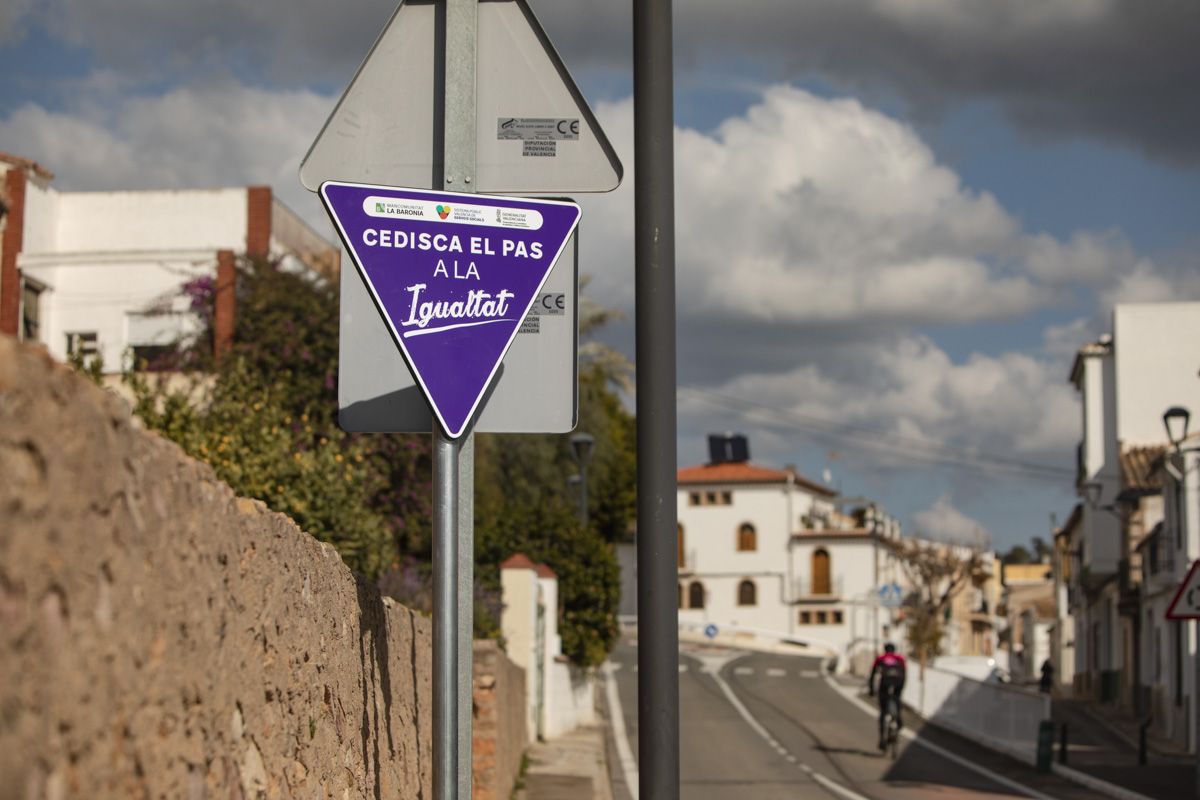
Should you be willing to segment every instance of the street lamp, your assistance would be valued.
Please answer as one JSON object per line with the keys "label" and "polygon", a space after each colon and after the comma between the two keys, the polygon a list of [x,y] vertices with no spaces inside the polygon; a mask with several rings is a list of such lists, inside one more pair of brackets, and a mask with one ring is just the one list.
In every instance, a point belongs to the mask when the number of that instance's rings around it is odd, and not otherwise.
{"label": "street lamp", "polygon": [[594,437],[584,432],[579,432],[571,436],[569,440],[571,447],[572,455],[580,470],[580,517],[586,528],[588,519],[587,467],[591,459],[594,447]]}
{"label": "street lamp", "polygon": [[1166,410],[1162,417],[1169,441],[1177,452],[1180,448],[1182,441],[1186,438],[1190,419],[1190,413],[1185,407],[1175,406]]}

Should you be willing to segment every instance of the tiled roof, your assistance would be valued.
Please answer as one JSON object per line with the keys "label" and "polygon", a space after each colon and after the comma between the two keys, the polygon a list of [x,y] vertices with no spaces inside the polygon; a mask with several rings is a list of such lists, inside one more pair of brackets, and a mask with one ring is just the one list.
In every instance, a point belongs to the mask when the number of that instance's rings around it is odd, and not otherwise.
{"label": "tiled roof", "polygon": [[747,462],[726,462],[724,463],[696,465],[679,469],[677,475],[677,481],[680,486],[702,484],[751,484],[786,483],[790,475],[796,484],[814,493],[829,497],[836,496],[837,492],[825,486],[810,480],[792,470],[774,469],[764,467]]}
{"label": "tiled roof", "polygon": [[539,578],[548,578],[557,579],[556,573],[547,565],[543,563],[537,563],[534,568]]}
{"label": "tiled roof", "polygon": [[536,571],[537,567],[524,553],[517,553],[502,562],[500,566],[501,569],[527,569]]}
{"label": "tiled roof", "polygon": [[1138,491],[1159,491],[1162,487],[1161,481],[1155,468],[1155,462],[1163,456],[1167,450],[1166,446],[1125,447],[1120,454],[1120,471],[1122,488]]}
{"label": "tiled roof", "polygon": [[25,169],[33,172],[45,180],[51,180],[55,176],[52,172],[37,162],[26,158],[0,151],[0,162],[4,162],[21,169]]}

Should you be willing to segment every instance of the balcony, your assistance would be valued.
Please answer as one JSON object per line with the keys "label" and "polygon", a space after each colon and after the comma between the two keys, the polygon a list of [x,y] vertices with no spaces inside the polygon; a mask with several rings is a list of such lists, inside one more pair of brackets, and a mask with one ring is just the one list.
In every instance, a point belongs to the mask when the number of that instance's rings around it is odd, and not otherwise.
{"label": "balcony", "polygon": [[793,602],[823,602],[840,600],[842,596],[842,576],[836,576],[827,581],[818,581],[816,586],[810,577],[798,578],[793,581]]}

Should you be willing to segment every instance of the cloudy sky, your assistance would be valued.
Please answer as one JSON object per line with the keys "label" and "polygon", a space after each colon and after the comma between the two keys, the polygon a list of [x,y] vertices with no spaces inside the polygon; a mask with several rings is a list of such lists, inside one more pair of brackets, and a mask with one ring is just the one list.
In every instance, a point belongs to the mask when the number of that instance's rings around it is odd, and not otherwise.
{"label": "cloudy sky", "polygon": [[[675,5],[680,462],[703,461],[705,432],[731,429],[749,434],[755,461],[795,464],[813,479],[828,476],[845,495],[876,497],[910,529],[973,541],[988,536],[1001,548],[1047,532],[1050,514],[1070,512],[1079,412],[1068,374],[1074,349],[1108,329],[1113,303],[1200,298],[1200,5],[1188,0],[751,0],[678,0]],[[0,6],[0,149],[37,159],[55,172],[61,190],[268,184],[297,211],[317,221],[322,213],[295,177],[300,159],[394,6],[392,0],[175,0],[8,0]],[[624,161],[626,183],[610,195],[583,197],[582,262],[596,300],[632,313],[631,3],[588,0],[530,0]],[[608,331],[609,341],[632,353],[631,320]]]}

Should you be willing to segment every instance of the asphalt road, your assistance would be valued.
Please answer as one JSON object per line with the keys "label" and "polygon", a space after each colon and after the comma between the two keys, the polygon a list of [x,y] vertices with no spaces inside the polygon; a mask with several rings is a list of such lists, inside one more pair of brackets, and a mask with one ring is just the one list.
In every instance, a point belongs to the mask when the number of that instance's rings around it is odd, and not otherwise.
{"label": "asphalt road", "polygon": [[[902,740],[899,758],[894,761],[877,751],[877,720],[821,677],[817,658],[767,654],[684,644],[679,655],[681,796],[687,800],[815,798],[845,800],[914,800],[918,798],[1003,798],[1032,796],[1003,780],[1022,780],[1024,768],[936,730],[918,731],[918,738],[932,742],[931,748],[918,741]],[[636,649],[628,639],[614,651],[608,678],[614,681],[628,745],[627,755],[637,758]],[[626,757],[626,770],[621,767],[618,724],[610,726],[610,761],[616,800],[633,800],[625,781],[636,782],[636,766]],[[1082,796],[1068,787],[1049,796],[1061,798]],[[994,777],[963,765],[964,761],[985,765]]]}

